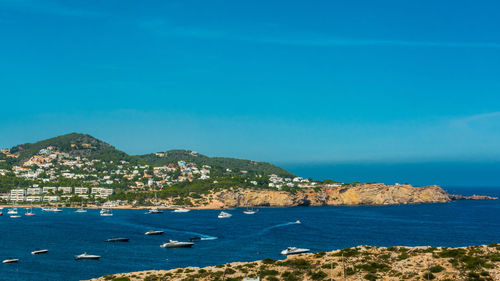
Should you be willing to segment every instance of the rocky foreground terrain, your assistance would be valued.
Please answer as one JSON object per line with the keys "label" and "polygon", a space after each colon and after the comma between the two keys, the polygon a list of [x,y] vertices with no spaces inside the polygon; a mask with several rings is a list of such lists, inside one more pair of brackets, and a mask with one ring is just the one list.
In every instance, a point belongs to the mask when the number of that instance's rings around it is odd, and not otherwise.
{"label": "rocky foreground terrain", "polygon": [[284,207],[295,206],[360,205],[388,205],[405,204],[428,203],[442,203],[454,200],[481,200],[498,199],[493,197],[481,196],[473,196],[467,197],[459,195],[451,195],[438,186],[414,187],[410,185],[388,185],[376,183],[374,184],[363,184],[352,186],[347,186],[312,188],[302,190],[294,192],[285,191],[254,189],[241,189],[223,190],[204,196],[203,200],[194,201],[196,207],[212,208],[256,206]]}
{"label": "rocky foreground terrain", "polygon": [[495,243],[487,245],[458,248],[410,247],[378,247],[362,246],[329,252],[323,252],[290,256],[284,260],[277,261],[270,259],[246,263],[238,262],[202,268],[192,267],[168,270],[146,271],[111,275],[91,280],[98,281],[106,280],[123,281],[149,281],[172,280],[195,281],[222,280],[233,281],[260,277],[260,280],[276,281],[281,280],[287,281],[312,280],[500,280],[500,246]]}

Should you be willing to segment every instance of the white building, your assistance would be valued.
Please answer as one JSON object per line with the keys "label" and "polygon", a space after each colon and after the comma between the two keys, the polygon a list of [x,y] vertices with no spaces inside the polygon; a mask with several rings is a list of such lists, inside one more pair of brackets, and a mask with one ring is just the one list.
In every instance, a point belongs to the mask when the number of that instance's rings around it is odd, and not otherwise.
{"label": "white building", "polygon": [[67,194],[72,193],[72,187],[58,187],[58,191],[62,191],[64,193],[62,194]]}
{"label": "white building", "polygon": [[10,192],[10,199],[11,201],[20,202],[25,201],[25,190],[23,189],[12,189]]}
{"label": "white building", "polygon": [[44,196],[43,199],[44,202],[52,202],[59,201],[59,196]]}
{"label": "white building", "polygon": [[91,193],[92,194],[97,198],[106,198],[112,194],[113,194],[113,189],[105,188],[100,188],[96,187],[98,188],[92,188]]}
{"label": "white building", "polygon": [[40,195],[42,192],[42,188],[36,187],[32,187],[34,188],[28,188],[26,191],[26,195]]}
{"label": "white building", "polygon": [[40,202],[41,200],[41,196],[26,196],[26,197],[25,201],[28,202]]}
{"label": "white building", "polygon": [[55,187],[43,187],[42,192],[44,193],[48,193],[50,191],[54,192],[58,189]]}
{"label": "white building", "polygon": [[74,193],[80,195],[84,194],[88,194],[89,190],[87,187],[75,187],[74,189]]}

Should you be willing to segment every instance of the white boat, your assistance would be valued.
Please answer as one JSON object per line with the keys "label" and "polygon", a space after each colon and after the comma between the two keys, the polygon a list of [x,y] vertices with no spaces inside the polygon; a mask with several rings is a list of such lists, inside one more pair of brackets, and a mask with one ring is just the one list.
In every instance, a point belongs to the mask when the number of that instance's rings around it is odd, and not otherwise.
{"label": "white boat", "polygon": [[222,211],[221,211],[218,216],[219,219],[225,218],[229,218],[232,217],[232,214]]}
{"label": "white boat", "polygon": [[75,256],[75,260],[96,260],[100,258],[102,256],[96,255],[92,255],[85,253]]}
{"label": "white boat", "polygon": [[191,242],[181,242],[173,240],[171,240],[167,243],[165,243],[160,246],[160,247],[165,248],[188,248],[193,246],[195,244]]}
{"label": "white boat", "polygon": [[152,230],[147,232],[146,231],[145,235],[161,235],[165,232],[164,231],[158,230]]}
{"label": "white boat", "polygon": [[7,214],[12,215],[17,215],[18,213],[18,209],[16,208],[10,208],[7,213]]}
{"label": "white boat", "polygon": [[100,216],[113,216],[113,214],[110,209],[101,209],[100,214]]}
{"label": "white boat", "polygon": [[190,211],[190,209],[184,208],[177,208],[172,212],[177,213],[185,213]]}
{"label": "white boat", "polygon": [[163,213],[163,210],[158,209],[157,207],[154,207],[148,210],[150,211],[147,213],[152,214],[159,214]]}
{"label": "white boat", "polygon": [[51,207],[47,208],[46,207],[42,208],[42,211],[53,212],[62,212],[62,210],[57,208],[58,207]]}
{"label": "white boat", "polygon": [[80,208],[75,211],[77,213],[85,213],[88,211],[86,209]]}
{"label": "white boat", "polygon": [[18,215],[10,215],[10,218],[19,218],[22,216]]}
{"label": "white boat", "polygon": [[35,255],[48,253],[48,249],[42,249],[40,250],[36,250],[31,252],[32,255]]}
{"label": "white boat", "polygon": [[284,255],[290,255],[297,254],[306,253],[310,251],[310,249],[304,249],[293,247],[289,247],[282,251],[281,250],[281,254]]}
{"label": "white boat", "polygon": [[294,222],[297,224],[301,224],[301,222],[302,221],[298,220]]}
{"label": "white boat", "polygon": [[245,214],[250,215],[254,214],[258,212],[258,208],[257,210],[249,209],[242,212]]}
{"label": "white boat", "polygon": [[0,207],[0,216],[4,215],[3,214],[3,207]]}
{"label": "white boat", "polygon": [[11,258],[10,259],[6,259],[1,262],[5,264],[8,263],[15,263],[19,262],[19,259]]}

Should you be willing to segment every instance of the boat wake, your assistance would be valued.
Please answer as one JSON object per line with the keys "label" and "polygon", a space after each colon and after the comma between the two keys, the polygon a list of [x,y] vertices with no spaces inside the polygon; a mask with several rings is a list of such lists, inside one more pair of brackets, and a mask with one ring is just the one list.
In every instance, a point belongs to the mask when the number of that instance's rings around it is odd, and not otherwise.
{"label": "boat wake", "polygon": [[273,229],[287,226],[299,224],[301,223],[298,221],[294,221],[296,222],[291,222],[283,223],[272,226],[265,228],[261,231],[260,230],[259,235],[261,235]]}

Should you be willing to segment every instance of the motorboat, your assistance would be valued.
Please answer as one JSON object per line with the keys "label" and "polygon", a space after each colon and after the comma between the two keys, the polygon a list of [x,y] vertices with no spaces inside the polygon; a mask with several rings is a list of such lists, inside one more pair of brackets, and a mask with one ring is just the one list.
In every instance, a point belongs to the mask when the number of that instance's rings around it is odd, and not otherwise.
{"label": "motorboat", "polygon": [[56,207],[50,207],[48,208],[42,208],[42,211],[53,212],[62,212],[62,210]]}
{"label": "motorboat", "polygon": [[82,208],[77,209],[75,212],[78,213],[87,213],[87,210]]}
{"label": "motorboat", "polygon": [[48,249],[38,249],[36,250],[31,252],[32,255],[44,254],[49,252]]}
{"label": "motorboat", "polygon": [[184,208],[177,208],[172,212],[177,213],[186,213],[190,211],[190,209]]}
{"label": "motorboat", "polygon": [[297,254],[306,253],[310,251],[310,249],[305,249],[293,247],[289,247],[282,251],[281,250],[281,254],[284,255],[290,255]]}
{"label": "motorboat", "polygon": [[294,222],[297,224],[301,224],[301,222],[302,221],[298,220]]}
{"label": "motorboat", "polygon": [[159,214],[163,213],[163,210],[158,209],[157,207],[154,207],[150,209],[148,213],[151,214]]}
{"label": "motorboat", "polygon": [[129,238],[115,237],[111,238],[108,239],[104,241],[106,242],[129,242]]}
{"label": "motorboat", "polygon": [[198,236],[195,236],[188,239],[190,240],[188,241],[192,242],[201,241],[202,239],[202,238]]}
{"label": "motorboat", "polygon": [[22,216],[18,215],[10,215],[10,218],[19,218]]}
{"label": "motorboat", "polygon": [[3,214],[3,207],[0,207],[0,216],[4,215]]}
{"label": "motorboat", "polygon": [[167,243],[165,243],[160,246],[160,247],[165,248],[189,248],[193,246],[195,244],[191,242],[181,242],[173,240],[171,240]]}
{"label": "motorboat", "polygon": [[101,209],[100,214],[100,216],[113,216],[113,214],[110,209]]}
{"label": "motorboat", "polygon": [[258,212],[258,210],[249,209],[242,212],[245,214],[250,215],[254,214]]}
{"label": "motorboat", "polygon": [[93,255],[85,253],[75,256],[75,260],[97,260],[102,256],[97,255]]}
{"label": "motorboat", "polygon": [[19,259],[13,258],[8,258],[10,259],[6,259],[1,262],[5,264],[10,263],[15,263],[19,262]]}
{"label": "motorboat", "polygon": [[222,211],[221,211],[218,216],[219,219],[225,218],[229,218],[232,217],[232,214]]}
{"label": "motorboat", "polygon": [[7,213],[9,215],[17,215],[18,213],[18,209],[16,208],[10,208]]}
{"label": "motorboat", "polygon": [[165,232],[164,231],[158,230],[152,230],[147,232],[146,231],[145,235],[161,235]]}

